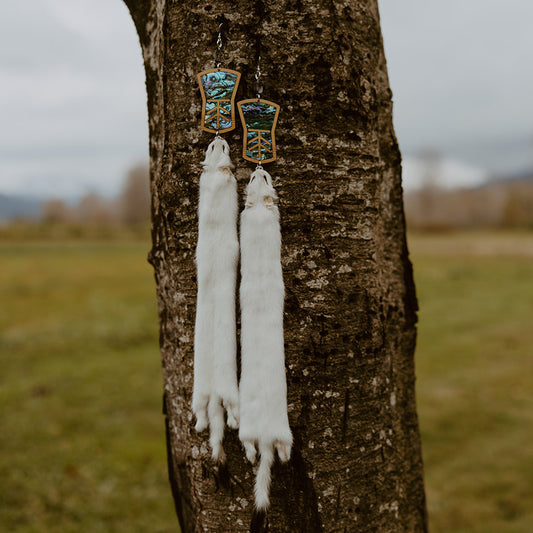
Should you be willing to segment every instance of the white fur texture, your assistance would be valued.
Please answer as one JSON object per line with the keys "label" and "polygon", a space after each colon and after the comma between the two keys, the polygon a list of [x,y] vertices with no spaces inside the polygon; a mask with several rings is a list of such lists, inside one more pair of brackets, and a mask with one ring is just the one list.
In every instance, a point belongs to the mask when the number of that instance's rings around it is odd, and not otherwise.
{"label": "white fur texture", "polygon": [[244,446],[247,458],[254,463],[258,447],[260,462],[256,475],[255,494],[256,508],[264,511],[269,505],[270,470],[274,459],[274,447],[282,461],[287,461],[290,456],[292,441],[287,412],[287,396],[284,355],[283,320],[284,290],[281,265],[281,240],[277,199],[270,175],[262,169],[258,169],[252,175],[246,190],[246,204],[241,216],[240,234],[241,252],[241,280],[240,293],[241,315],[241,351],[242,365],[240,385],[240,423],[239,436]]}
{"label": "white fur texture", "polygon": [[224,430],[224,407],[227,413],[227,422],[230,428],[238,428],[239,411],[236,360],[236,327],[235,304],[236,278],[239,249],[237,233],[237,220],[238,210],[236,181],[231,171],[233,167],[229,154],[229,145],[221,138],[217,136],[207,149],[203,172],[200,178],[198,241],[196,253],[198,288],[194,348],[194,379],[192,408],[197,420],[196,430],[201,431],[210,426],[210,442],[213,458],[224,462],[225,456],[222,446]]}

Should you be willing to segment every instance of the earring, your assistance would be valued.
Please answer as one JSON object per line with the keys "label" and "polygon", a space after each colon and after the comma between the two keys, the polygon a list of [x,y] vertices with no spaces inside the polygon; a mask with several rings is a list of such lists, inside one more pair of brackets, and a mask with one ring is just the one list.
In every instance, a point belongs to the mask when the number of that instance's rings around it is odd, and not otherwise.
{"label": "earring", "polygon": [[243,158],[251,162],[255,162],[259,167],[263,163],[273,162],[276,158],[276,152],[275,129],[280,109],[280,105],[261,98],[263,90],[261,83],[261,78],[260,63],[261,57],[259,56],[255,77],[256,83],[256,98],[239,101],[237,105],[244,130],[243,135]]}
{"label": "earring", "polygon": [[203,71],[197,76],[203,102],[201,128],[217,135],[207,148],[200,179],[198,241],[196,250],[197,280],[198,287],[194,344],[194,376],[192,408],[197,420],[195,428],[198,432],[210,427],[210,442],[213,459],[223,462],[225,458],[222,442],[224,433],[224,408],[227,413],[227,423],[230,428],[238,429],[239,409],[236,358],[236,327],[235,304],[236,278],[239,250],[237,231],[238,206],[236,181],[232,172],[233,165],[229,153],[229,145],[219,134],[235,129],[235,116],[234,101],[241,74],[232,70],[220,68],[220,56],[222,49],[222,25],[220,23],[215,58],[215,68]]}
{"label": "earring", "polygon": [[238,102],[238,106],[243,125],[243,158],[258,164],[246,188],[245,207],[240,216],[241,270],[240,300],[241,312],[241,375],[239,387],[240,407],[240,422],[239,437],[244,446],[247,458],[254,464],[258,447],[260,458],[255,485],[255,502],[258,510],[264,510],[268,507],[271,472],[275,448],[281,461],[287,461],[290,457],[292,437],[288,422],[286,382],[284,356],[283,321],[284,289],[281,264],[281,239],[277,198],[270,174],[260,164],[276,160],[275,128],[280,108],[278,104],[262,99],[261,74],[259,61],[256,74],[257,98]]}

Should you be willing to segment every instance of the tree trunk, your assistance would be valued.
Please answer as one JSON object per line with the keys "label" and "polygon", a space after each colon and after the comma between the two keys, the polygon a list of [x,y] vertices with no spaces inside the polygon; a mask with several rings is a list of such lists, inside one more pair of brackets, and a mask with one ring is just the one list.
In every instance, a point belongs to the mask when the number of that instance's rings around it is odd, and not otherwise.
{"label": "tree trunk", "polygon": [[[381,37],[377,0],[208,1],[126,0],[140,36],[146,71],[150,135],[153,246],[149,259],[155,270],[159,306],[160,340],[165,389],[170,479],[182,532],[422,532],[427,530],[421,453],[415,401],[413,356],[417,305],[405,237],[399,150],[392,127],[392,104]],[[193,380],[193,334],[196,294],[195,263],[198,187],[203,152],[213,136],[200,130],[201,101],[195,74],[213,66],[217,28],[221,16],[227,27],[223,66],[242,72],[238,99],[253,97],[255,62],[260,52],[264,77],[264,97],[282,105],[277,129],[278,161],[267,166],[270,173],[282,181],[278,187],[283,240],[282,259],[286,290],[285,331],[289,416],[295,443],[290,464],[274,466],[270,509],[265,517],[253,512],[253,470],[245,459],[235,431],[226,429],[227,466],[217,467],[210,458],[205,436],[196,434],[190,406]],[[240,197],[252,167],[240,158],[242,137],[239,128],[225,136],[232,148]]]}

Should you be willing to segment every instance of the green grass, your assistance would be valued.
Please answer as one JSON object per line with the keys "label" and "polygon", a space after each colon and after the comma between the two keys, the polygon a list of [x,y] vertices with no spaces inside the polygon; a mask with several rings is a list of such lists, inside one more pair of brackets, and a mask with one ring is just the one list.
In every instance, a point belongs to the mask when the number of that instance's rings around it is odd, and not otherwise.
{"label": "green grass", "polygon": [[167,479],[161,394],[162,384],[158,347],[155,290],[151,269],[146,261],[147,244],[94,243],[86,242],[69,243],[52,242],[32,244],[4,244],[0,246],[1,261],[0,290],[2,305],[0,309],[1,341],[0,408],[2,412],[0,439],[0,530],[14,532],[169,532],[178,530]]}
{"label": "green grass", "polygon": [[[167,476],[161,399],[162,383],[158,347],[155,289],[151,268],[146,261],[148,243],[122,240],[105,242],[50,240],[16,242],[13,238],[0,244],[0,408],[2,412],[0,439],[0,532],[178,532]],[[411,236],[410,242],[421,309],[417,361],[419,411],[423,441],[431,533],[530,533],[533,529],[533,290],[533,234],[509,235],[464,234],[433,236]]]}
{"label": "green grass", "polygon": [[422,237],[410,238],[420,307],[419,337],[417,351],[417,379],[418,405],[423,443],[430,524],[432,533],[530,533],[533,529],[533,309],[533,234],[505,235],[464,234],[456,236]]}

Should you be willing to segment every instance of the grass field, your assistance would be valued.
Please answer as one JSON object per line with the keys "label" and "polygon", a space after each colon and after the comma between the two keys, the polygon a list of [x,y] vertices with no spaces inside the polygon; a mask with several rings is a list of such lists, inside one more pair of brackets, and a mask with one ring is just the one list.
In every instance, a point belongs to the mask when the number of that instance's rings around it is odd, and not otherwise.
{"label": "grass field", "polygon": [[2,412],[0,439],[0,532],[176,532],[176,520],[167,481],[161,395],[162,387],[158,347],[155,290],[151,269],[146,261],[147,243],[52,242],[35,244],[8,244],[0,246],[1,264],[1,349],[0,408]]}
{"label": "grass field", "polygon": [[[0,243],[0,331],[0,408],[2,412],[0,439],[0,532],[171,532],[178,531],[166,475],[155,292],[151,269],[145,259],[149,244],[142,242],[47,241],[19,243],[13,241]],[[501,235],[465,234],[410,238],[421,311],[417,357],[419,411],[422,431],[431,532],[436,533],[531,533],[533,525],[533,234]]]}
{"label": "grass field", "polygon": [[419,340],[417,350],[417,389],[426,473],[426,481],[431,530],[435,533],[529,533],[533,531],[533,354],[533,234],[500,235],[464,234],[459,236],[415,237],[410,238],[420,307]]}

